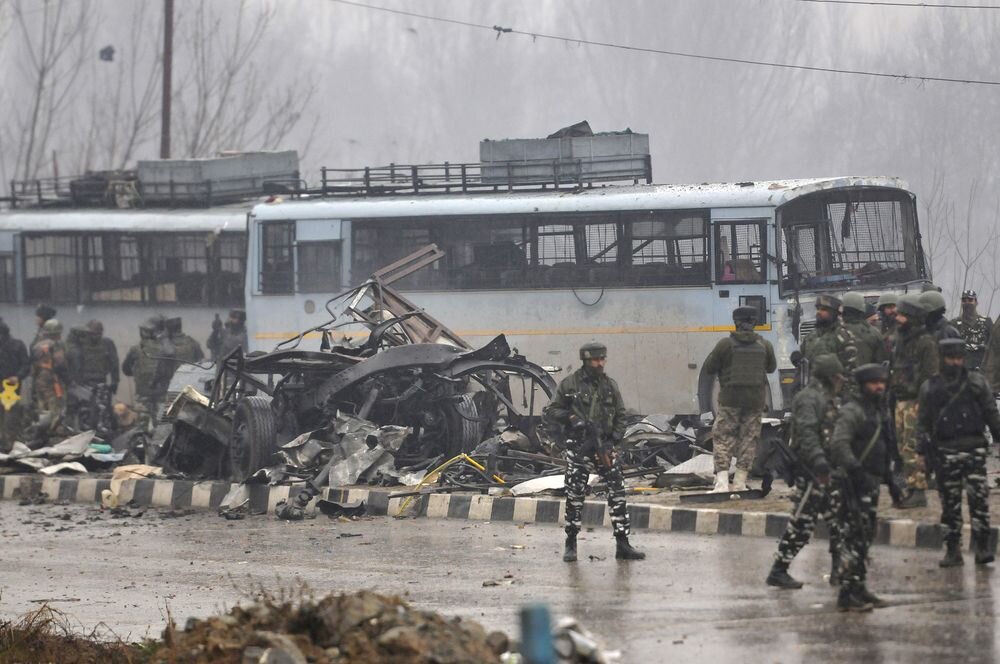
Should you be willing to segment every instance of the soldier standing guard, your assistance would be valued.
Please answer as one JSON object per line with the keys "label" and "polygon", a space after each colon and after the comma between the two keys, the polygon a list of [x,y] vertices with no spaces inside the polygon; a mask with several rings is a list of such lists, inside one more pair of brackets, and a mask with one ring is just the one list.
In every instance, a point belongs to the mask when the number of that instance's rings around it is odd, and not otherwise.
{"label": "soldier standing guard", "polygon": [[930,454],[938,473],[938,486],[942,507],[941,523],[945,531],[946,554],[940,564],[943,568],[964,564],[960,548],[962,522],[961,504],[963,484],[967,495],[976,565],[986,564],[995,560],[989,545],[990,530],[986,460],[988,443],[983,431],[988,427],[994,440],[1000,440],[1000,415],[988,381],[980,372],[965,367],[966,342],[959,339],[948,339],[938,342],[942,359],[942,373],[923,384],[920,394],[920,426],[928,441]]}
{"label": "soldier standing guard", "polygon": [[779,542],[775,560],[766,581],[768,585],[789,589],[801,588],[803,584],[788,574],[789,565],[800,550],[807,545],[815,528],[817,516],[830,525],[831,583],[835,582],[839,571],[839,538],[836,518],[839,508],[839,492],[830,482],[829,442],[840,405],[839,395],[844,380],[843,367],[835,355],[825,354],[817,357],[812,368],[812,381],[794,397],[792,404],[792,429],[791,446],[797,457],[802,472],[797,474],[794,489],[794,508],[786,529]]}
{"label": "soldier standing guard", "polygon": [[140,326],[140,343],[131,347],[122,365],[122,372],[126,375],[134,378],[137,398],[146,413],[145,427],[151,430],[156,426],[173,370],[173,362],[166,358],[174,356],[174,350],[162,327],[162,319],[153,317]]}
{"label": "soldier standing guard", "polygon": [[968,369],[978,369],[983,366],[990,339],[993,323],[989,317],[979,315],[977,308],[978,301],[976,292],[972,290],[964,290],[961,296],[961,315],[950,322],[965,341],[966,354],[965,365]]}
{"label": "soldier standing guard", "polygon": [[869,591],[866,585],[867,561],[870,547],[874,538],[880,482],[885,473],[889,462],[886,438],[889,428],[884,403],[888,371],[881,364],[867,364],[853,371],[860,395],[847,402],[839,412],[831,439],[831,449],[835,474],[841,497],[839,528],[841,542],[839,579],[841,586],[836,608],[841,611],[866,611],[887,606],[885,602]]}
{"label": "soldier standing guard", "polygon": [[849,372],[861,365],[880,362],[889,359],[885,353],[881,335],[867,321],[865,317],[867,310],[864,297],[858,293],[848,292],[842,299],[842,309],[843,327],[849,336],[849,344],[853,349],[853,364],[843,366]]}
{"label": "soldier standing guard", "polygon": [[630,525],[625,498],[624,481],[615,446],[622,438],[626,425],[624,404],[617,383],[605,374],[607,351],[602,343],[588,343],[581,347],[579,354],[584,366],[562,380],[543,416],[549,433],[565,444],[567,468],[565,479],[566,499],[566,540],[563,561],[570,562],[577,561],[577,537],[582,525],[581,517],[589,473],[601,475],[607,485],[607,502],[617,543],[616,559],[641,560],[646,555],[631,546],[628,540]]}
{"label": "soldier standing guard", "polygon": [[925,310],[917,295],[906,295],[898,302],[896,319],[898,327],[892,362],[892,397],[895,403],[894,417],[897,442],[902,459],[906,493],[897,506],[904,509],[926,506],[927,476],[925,466],[919,455],[919,389],[924,382],[939,373],[939,364],[937,344],[925,325]]}
{"label": "soldier standing guard", "polygon": [[[754,331],[758,311],[752,307],[739,307],[732,313],[736,329],[730,336],[719,341],[704,363],[704,372],[719,376],[720,387],[718,412],[713,427],[713,448],[715,479],[714,492],[745,491],[747,477],[753,462],[761,430],[761,416],[766,403],[767,374],[775,371],[777,364],[772,345]],[[729,470],[732,457],[737,459],[732,487],[729,482]]]}
{"label": "soldier standing guard", "polygon": [[51,318],[42,323],[39,333],[39,338],[32,347],[32,403],[36,416],[40,418],[39,435],[44,436],[54,431],[60,424],[65,411],[66,401],[66,387],[69,381],[69,367],[66,356],[65,346],[61,340],[62,326],[57,319]]}
{"label": "soldier standing guard", "polygon": [[941,293],[936,290],[924,291],[918,297],[926,312],[925,320],[928,331],[933,335],[935,342],[949,338],[962,338],[961,333],[945,318],[946,303]]}

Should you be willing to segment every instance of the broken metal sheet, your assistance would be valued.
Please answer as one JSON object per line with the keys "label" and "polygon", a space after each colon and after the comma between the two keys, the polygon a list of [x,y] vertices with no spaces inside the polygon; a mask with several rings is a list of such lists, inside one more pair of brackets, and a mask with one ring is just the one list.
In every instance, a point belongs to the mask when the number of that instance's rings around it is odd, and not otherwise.
{"label": "broken metal sheet", "polygon": [[279,453],[287,465],[300,469],[310,467],[322,453],[333,448],[335,444],[312,437],[320,430],[314,430],[300,435],[279,449]]}
{"label": "broken metal sheet", "polygon": [[356,517],[363,516],[366,512],[366,506],[364,501],[348,503],[343,503],[319,499],[316,504],[317,509],[323,514],[329,517],[334,518],[342,516],[349,517]]}
{"label": "broken metal sheet", "polygon": [[[548,491],[561,491],[565,489],[565,474],[559,474],[540,477],[525,481],[510,488],[511,495],[516,496],[525,496],[536,495]],[[588,477],[588,486],[592,486],[601,481],[600,476],[591,473]]]}
{"label": "broken metal sheet", "polygon": [[38,470],[39,473],[49,476],[64,472],[68,472],[84,474],[88,473],[88,472],[85,466],[78,462],[63,462],[47,466]]}
{"label": "broken metal sheet", "polygon": [[666,471],[666,474],[693,474],[706,477],[712,477],[714,474],[714,460],[712,454],[700,454]]}
{"label": "broken metal sheet", "polygon": [[412,427],[405,427],[393,425],[385,425],[378,428],[368,439],[370,445],[372,438],[380,446],[390,452],[395,453],[399,451],[406,440],[413,432]]}
{"label": "broken metal sheet", "polygon": [[244,484],[233,485],[224,497],[218,508],[218,514],[227,518],[233,518],[236,515],[249,513],[250,496],[248,487]]}

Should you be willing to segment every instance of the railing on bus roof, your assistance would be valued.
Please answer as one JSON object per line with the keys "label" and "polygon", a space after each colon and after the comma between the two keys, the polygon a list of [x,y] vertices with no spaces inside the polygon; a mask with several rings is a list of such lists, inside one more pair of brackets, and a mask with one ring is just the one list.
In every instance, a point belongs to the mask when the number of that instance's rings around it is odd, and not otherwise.
{"label": "railing on bus roof", "polygon": [[650,155],[579,158],[577,159],[529,160],[512,162],[419,164],[415,165],[391,163],[387,166],[346,169],[321,167],[321,187],[314,192],[324,196],[366,196],[447,193],[491,192],[556,188],[575,188],[600,183],[631,181],[635,185],[642,180],[652,184],[652,169]]}

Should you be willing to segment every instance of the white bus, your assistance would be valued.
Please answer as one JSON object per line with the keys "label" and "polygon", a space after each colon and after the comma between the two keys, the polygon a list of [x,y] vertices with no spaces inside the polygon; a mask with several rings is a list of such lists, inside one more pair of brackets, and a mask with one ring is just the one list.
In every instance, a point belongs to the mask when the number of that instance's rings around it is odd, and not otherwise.
{"label": "white bus", "polygon": [[[575,368],[579,345],[597,339],[609,347],[609,372],[619,383],[628,406],[644,413],[696,414],[711,409],[714,381],[701,368],[714,344],[732,329],[731,310],[744,304],[760,311],[759,331],[775,345],[780,371],[770,378],[769,403],[778,411],[788,402],[794,371],[788,358],[812,320],[815,293],[855,290],[874,300],[881,292],[917,289],[926,276],[914,195],[894,177],[840,177],[779,181],[714,184],[609,186],[570,191],[452,193],[330,197],[258,204],[250,214],[245,300],[252,348],[264,350],[329,318],[323,304],[342,289],[361,282],[379,267],[433,242],[445,251],[445,258],[393,285],[476,347],[502,332],[520,352],[539,364]],[[319,334],[305,342],[319,344]]]}

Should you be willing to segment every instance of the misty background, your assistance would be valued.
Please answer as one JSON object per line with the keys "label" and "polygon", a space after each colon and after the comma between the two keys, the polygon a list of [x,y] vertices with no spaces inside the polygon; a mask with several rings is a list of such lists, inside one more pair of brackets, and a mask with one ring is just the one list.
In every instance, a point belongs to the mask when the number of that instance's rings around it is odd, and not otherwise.
{"label": "misty background", "polygon": [[[405,163],[478,161],[478,143],[482,138],[539,137],[585,118],[596,131],[625,129],[649,133],[655,182],[678,183],[880,174],[903,176],[917,196],[927,260],[955,315],[960,290],[977,289],[982,313],[1000,314],[1000,202],[997,127],[1000,116],[1000,85],[937,82],[795,70],[719,62],[534,37],[398,15],[327,0],[175,0],[172,157],[212,156],[223,150],[297,149],[306,181],[317,183],[320,168]],[[819,67],[1000,82],[1000,10],[824,4],[797,0],[373,0],[368,4],[533,33],[663,50]],[[126,0],[0,0],[0,191],[11,181],[126,167],[158,155],[163,2]]]}

